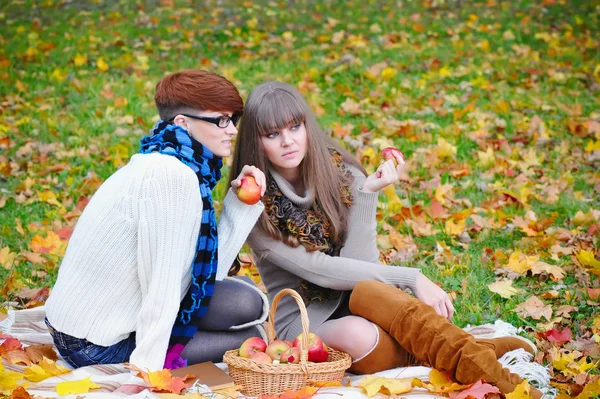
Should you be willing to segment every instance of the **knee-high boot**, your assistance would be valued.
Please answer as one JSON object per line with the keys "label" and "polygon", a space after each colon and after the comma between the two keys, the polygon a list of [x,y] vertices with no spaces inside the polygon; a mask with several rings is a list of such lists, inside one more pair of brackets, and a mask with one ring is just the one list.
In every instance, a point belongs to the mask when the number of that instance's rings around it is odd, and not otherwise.
{"label": "knee-high boot", "polygon": [[[436,369],[449,372],[454,379],[465,384],[473,383],[481,379],[495,385],[505,394],[512,392],[522,380],[518,375],[511,373],[498,362],[495,352],[490,347],[477,343],[473,336],[437,314],[432,307],[392,286],[376,281],[362,281],[356,285],[351,295],[349,304],[351,312],[373,322],[389,333],[402,347],[415,356],[418,360],[426,362]],[[541,398],[542,392],[532,389],[531,395],[535,398]]]}
{"label": "knee-high boot", "polygon": [[400,346],[399,343],[380,327],[374,324],[375,327],[378,331],[378,339],[374,348],[367,354],[358,360],[353,362],[349,372],[356,374],[370,374],[385,370],[391,369],[399,367],[404,367],[416,364],[416,360],[413,355]]}

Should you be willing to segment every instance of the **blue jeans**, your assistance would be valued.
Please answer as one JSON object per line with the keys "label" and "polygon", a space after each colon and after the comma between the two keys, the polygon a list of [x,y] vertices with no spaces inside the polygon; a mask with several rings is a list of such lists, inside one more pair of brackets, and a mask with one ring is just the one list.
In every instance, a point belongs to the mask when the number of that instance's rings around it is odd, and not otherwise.
{"label": "blue jeans", "polygon": [[58,331],[53,328],[46,317],[45,322],[56,346],[62,358],[74,368],[97,364],[110,364],[128,362],[131,354],[135,348],[135,333],[133,333],[127,338],[113,345],[107,347],[94,344],[84,339],[80,339]]}

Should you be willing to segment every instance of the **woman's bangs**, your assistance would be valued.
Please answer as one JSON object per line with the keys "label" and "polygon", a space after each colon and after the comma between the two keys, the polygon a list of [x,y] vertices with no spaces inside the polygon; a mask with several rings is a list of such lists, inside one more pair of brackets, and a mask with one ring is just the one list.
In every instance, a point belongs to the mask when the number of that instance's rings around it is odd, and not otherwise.
{"label": "woman's bangs", "polygon": [[305,112],[295,99],[272,95],[265,97],[258,110],[256,121],[259,133],[264,135],[276,131],[280,131],[293,125],[305,121]]}

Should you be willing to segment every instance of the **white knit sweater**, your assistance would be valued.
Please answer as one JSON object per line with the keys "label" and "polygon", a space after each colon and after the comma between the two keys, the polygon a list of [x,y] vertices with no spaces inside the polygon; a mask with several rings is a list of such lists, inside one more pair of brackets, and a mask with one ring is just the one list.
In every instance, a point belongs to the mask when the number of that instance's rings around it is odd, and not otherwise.
{"label": "white knit sweater", "polygon": [[[59,270],[58,279],[46,304],[47,317],[54,328],[61,332],[104,346],[112,345],[128,337],[132,332],[136,332],[136,347],[129,361],[139,367],[155,370],[162,369],[171,332],[180,304],[191,282],[191,267],[200,226],[202,211],[202,202],[195,173],[174,157],[157,153],[133,155],[130,162],[107,179],[97,191],[78,220]],[[223,279],[264,207],[262,202],[252,206],[242,203],[231,189],[225,198],[218,226],[219,243],[217,280]]]}

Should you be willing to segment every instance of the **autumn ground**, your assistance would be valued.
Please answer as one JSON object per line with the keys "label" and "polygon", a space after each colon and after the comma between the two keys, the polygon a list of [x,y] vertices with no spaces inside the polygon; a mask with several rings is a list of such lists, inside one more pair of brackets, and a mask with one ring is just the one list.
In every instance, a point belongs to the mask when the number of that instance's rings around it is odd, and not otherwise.
{"label": "autumn ground", "polygon": [[[45,299],[41,288],[52,286],[68,239],[79,214],[99,184],[136,152],[139,140],[156,121],[153,99],[153,86],[165,73],[186,68],[205,68],[223,74],[240,88],[244,97],[255,84],[273,78],[292,83],[302,91],[317,114],[323,127],[373,169],[380,149],[391,144],[401,149],[410,161],[403,183],[381,195],[379,246],[387,263],[418,267],[455,296],[457,325],[487,323],[499,318],[523,328],[542,350],[535,360],[552,367],[556,386],[570,396],[590,397],[598,387],[600,351],[600,105],[600,5],[592,1],[396,1],[392,7],[386,1],[323,2],[210,1],[80,2],[46,0],[1,2],[0,21],[0,303],[8,299],[15,306],[34,306]],[[222,180],[215,197],[222,198],[225,185]]]}

